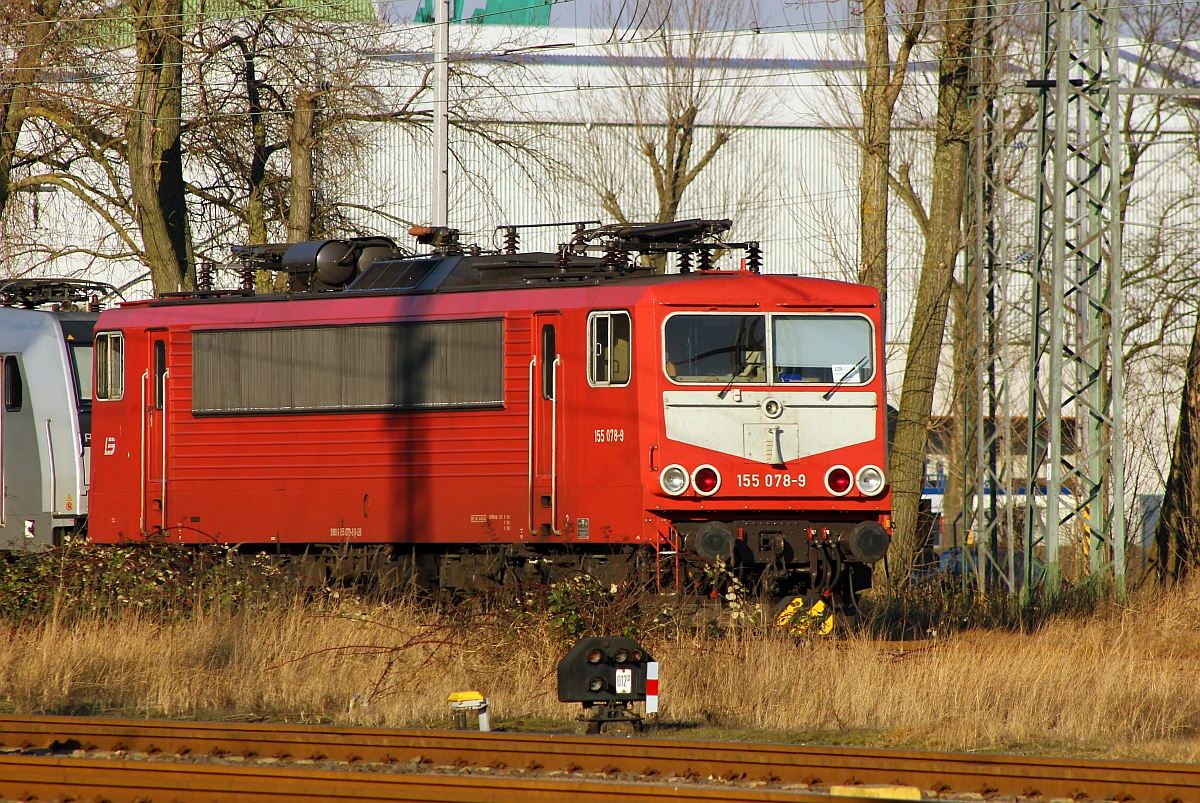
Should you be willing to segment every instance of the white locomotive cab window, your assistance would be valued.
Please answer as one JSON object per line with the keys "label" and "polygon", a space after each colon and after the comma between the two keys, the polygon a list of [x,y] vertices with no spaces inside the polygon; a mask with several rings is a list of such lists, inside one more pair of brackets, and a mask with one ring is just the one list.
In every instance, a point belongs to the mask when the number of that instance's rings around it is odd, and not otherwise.
{"label": "white locomotive cab window", "polygon": [[664,327],[665,359],[664,369],[668,377],[678,383],[725,383],[754,384],[767,382],[765,328],[765,316],[732,314],[680,314],[669,317]]}
{"label": "white locomotive cab window", "polygon": [[874,374],[872,326],[866,318],[847,315],[773,315],[773,381],[778,383],[859,384],[867,382]]}
{"label": "white locomotive cab window", "polygon": [[598,386],[623,386],[628,384],[630,378],[631,346],[631,325],[629,313],[623,312],[597,312],[590,315],[589,338],[591,353],[590,367],[592,384]]}
{"label": "white locomotive cab window", "polygon": [[118,400],[123,397],[124,381],[124,360],[123,337],[120,332],[97,333],[94,345],[96,392],[95,397],[99,400]]}
{"label": "white locomotive cab window", "polygon": [[76,381],[76,389],[78,400],[82,402],[91,402],[93,391],[93,376],[94,352],[93,343],[72,341],[68,343]]}

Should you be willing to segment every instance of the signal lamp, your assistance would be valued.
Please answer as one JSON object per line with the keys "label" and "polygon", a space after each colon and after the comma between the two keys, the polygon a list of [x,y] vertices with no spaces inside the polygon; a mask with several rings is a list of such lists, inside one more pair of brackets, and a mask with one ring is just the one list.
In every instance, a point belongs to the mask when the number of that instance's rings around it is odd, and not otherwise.
{"label": "signal lamp", "polygon": [[641,662],[643,655],[641,650],[635,649],[630,653],[630,657],[633,662]]}
{"label": "signal lamp", "polygon": [[706,464],[699,467],[692,473],[692,484],[697,493],[703,496],[710,496],[716,493],[720,486],[720,476],[715,467]]}
{"label": "signal lamp", "polygon": [[689,477],[687,471],[681,465],[675,464],[664,468],[660,474],[660,485],[666,493],[672,496],[678,496],[682,494],[687,490]]}
{"label": "signal lamp", "polygon": [[868,465],[861,468],[858,473],[856,479],[857,486],[862,494],[869,496],[874,496],[882,492],[885,485],[885,478],[881,469],[873,465]]}
{"label": "signal lamp", "polygon": [[825,483],[828,491],[835,496],[845,496],[850,492],[853,486],[853,478],[851,472],[844,466],[838,465],[830,468],[825,476]]}
{"label": "signal lamp", "polygon": [[593,677],[589,680],[588,687],[589,691],[594,692],[600,692],[604,687],[604,680],[600,677]]}
{"label": "signal lamp", "polygon": [[628,661],[630,656],[629,651],[623,648],[617,650],[614,655],[614,659],[616,663],[624,663]]}
{"label": "signal lamp", "polygon": [[598,649],[593,649],[587,655],[587,661],[591,664],[599,664],[603,659],[603,652]]}

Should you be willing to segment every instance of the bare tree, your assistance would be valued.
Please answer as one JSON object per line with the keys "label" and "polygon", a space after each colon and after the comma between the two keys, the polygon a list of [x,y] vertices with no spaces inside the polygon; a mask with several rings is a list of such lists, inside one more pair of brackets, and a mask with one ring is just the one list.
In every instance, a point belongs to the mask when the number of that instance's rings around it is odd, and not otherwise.
{"label": "bare tree", "polygon": [[890,468],[893,497],[893,538],[891,554],[895,580],[903,586],[911,574],[917,539],[918,507],[924,481],[927,440],[956,260],[962,245],[961,219],[966,186],[968,146],[974,124],[969,77],[975,22],[971,0],[947,0],[940,21],[939,84],[930,201],[925,218],[925,248],[909,342]]}
{"label": "bare tree", "polygon": [[[205,201],[204,240],[200,247],[218,261],[233,236],[250,243],[375,233],[377,222],[393,222],[376,208],[350,203],[349,193],[363,182],[354,178],[379,134],[396,125],[415,139],[429,128],[430,63],[410,58],[429,44],[422,29],[387,29],[372,20],[319,18],[283,0],[238,0],[245,4],[242,15],[212,22],[188,40],[196,52],[189,69],[198,95],[185,140],[193,169],[188,191]],[[452,73],[452,124],[472,140],[528,156],[534,151],[519,135],[496,122],[496,112],[512,92],[506,74],[524,68],[513,59],[457,58]],[[261,272],[255,281],[260,290],[281,285],[282,277]],[[266,1],[272,14],[251,13]],[[474,34],[469,25],[458,37],[460,43]]]}
{"label": "bare tree", "polygon": [[[746,67],[762,57],[763,47],[757,39],[750,39],[741,51],[737,50],[738,39],[728,32],[752,26],[754,5],[713,0],[639,0],[633,3],[607,6],[605,20],[610,22],[610,70],[616,90],[590,99],[585,115],[589,123],[612,124],[621,149],[637,164],[639,177],[631,183],[628,160],[613,159],[611,142],[585,135],[580,145],[581,159],[574,177],[593,194],[606,214],[623,223],[649,218],[659,223],[675,220],[687,191],[739,128],[751,121],[760,102]],[[638,191],[649,186],[650,194]]]}
{"label": "bare tree", "polygon": [[[960,277],[952,278],[950,343],[952,364],[949,387],[946,424],[940,434],[949,457],[942,500],[942,538],[950,537],[953,544],[965,546],[968,536],[968,498],[974,494],[973,476],[978,445],[976,422],[988,413],[980,406],[981,392],[978,363],[984,355],[983,310],[976,289],[985,278],[984,254],[976,253],[971,260],[962,260]],[[981,159],[993,160],[982,169],[993,176],[998,186],[1009,187],[1025,166],[1029,149],[1008,147],[1021,136],[1038,107],[1034,96],[1024,93],[999,93],[1011,73],[1024,76],[1032,73],[1040,32],[1038,15],[1018,13],[1020,9],[1033,10],[1034,5],[1016,6],[1011,16],[985,16],[984,9],[977,7],[976,51],[972,57],[973,82],[977,85],[977,97],[972,106],[973,114],[990,116],[1002,128],[993,132],[976,129],[974,147],[982,149]],[[901,196],[923,221],[924,215],[907,172],[896,180]],[[985,218],[998,213],[995,198],[979,199],[991,207],[979,207]],[[992,219],[992,233],[967,231],[967,241],[993,237],[997,223]],[[991,152],[986,148],[989,137],[995,137],[1003,146]],[[976,225],[989,225],[971,215],[969,221]]]}
{"label": "bare tree", "polygon": [[[132,79],[138,74],[130,48],[110,46],[115,31],[128,36],[130,23],[122,0],[109,5],[63,0],[56,22],[61,26],[54,48],[45,51],[43,62],[30,80],[13,172],[8,175],[11,191],[33,194],[34,227],[15,225],[25,206],[9,204],[5,216],[4,247],[11,266],[22,271],[59,260],[81,257],[92,260],[144,259],[130,183],[126,142]],[[51,231],[37,227],[39,193],[58,190],[56,195],[45,196],[56,213],[70,216]],[[40,222],[45,225],[48,210],[43,208]]]}
{"label": "bare tree", "polygon": [[157,292],[194,288],[195,271],[184,179],[182,132],[183,98],[183,0],[127,0],[133,24],[137,63],[132,101],[126,131],[126,153],[132,194],[145,257]]}
{"label": "bare tree", "polygon": [[36,91],[38,74],[47,64],[56,60],[53,52],[60,24],[58,20],[62,0],[33,0],[29,2],[8,2],[0,12],[0,45],[5,53],[13,55],[0,70],[0,217],[4,214],[10,194],[10,179],[22,130],[37,104]]}
{"label": "bare tree", "polygon": [[881,296],[881,307],[886,325],[888,293],[888,223],[889,179],[891,175],[891,139],[895,106],[905,82],[910,57],[921,36],[925,21],[926,0],[917,0],[912,11],[900,25],[902,36],[894,63],[891,57],[892,18],[888,13],[888,0],[862,0],[863,37],[865,54],[864,81],[861,94],[861,138],[859,142],[862,156],[859,185],[860,251],[859,282],[877,287]]}
{"label": "bare tree", "polygon": [[[0,231],[4,231],[4,251],[6,255],[20,254],[23,230],[29,223],[38,226],[38,193],[59,189],[34,177],[39,158],[56,150],[39,148],[54,127],[73,123],[69,106],[76,85],[88,81],[88,52],[112,29],[116,8],[103,0],[13,0],[0,6]],[[10,208],[13,192],[31,192],[32,202],[14,210]],[[82,127],[96,130],[92,120]],[[19,269],[19,264],[9,262],[8,269]],[[33,216],[22,215],[31,207]]]}
{"label": "bare tree", "polygon": [[[1162,247],[1169,226],[1156,226],[1151,240],[1155,245],[1142,260],[1142,276],[1156,273],[1146,268],[1167,266],[1164,288],[1176,291],[1163,294],[1176,300],[1169,311],[1176,320],[1181,306],[1185,316],[1195,316],[1190,346],[1186,360],[1178,419],[1159,521],[1155,533],[1154,569],[1161,582],[1180,581],[1200,563],[1200,317],[1194,253],[1183,271],[1171,259],[1163,259],[1164,252],[1181,250]],[[1199,61],[1188,48],[1174,44],[1191,40],[1200,32],[1200,9],[1189,3],[1164,3],[1165,8],[1149,8],[1125,21],[1138,27],[1144,50],[1159,57],[1154,61],[1147,60],[1145,71],[1152,70],[1168,84],[1197,85]],[[1126,174],[1123,178],[1122,213],[1129,202],[1134,171],[1156,136],[1143,143],[1129,136]],[[1193,169],[1200,169],[1200,112],[1195,104],[1185,101],[1186,118],[1190,127],[1189,147]],[[1151,134],[1161,134],[1165,98],[1155,98],[1149,119]],[[1151,344],[1162,344],[1170,325],[1165,315]],[[1128,130],[1136,116],[1132,99],[1127,104],[1123,122]],[[1144,315],[1134,317],[1143,325],[1150,323]]]}
{"label": "bare tree", "polygon": [[290,181],[287,226],[287,242],[303,242],[312,236],[314,176],[313,169],[313,151],[315,143],[316,92],[301,90],[296,93],[290,124],[288,143],[290,155]]}
{"label": "bare tree", "polygon": [[1188,355],[1178,425],[1172,453],[1172,460],[1156,533],[1156,565],[1161,580],[1181,580],[1200,560],[1200,314],[1198,314]]}

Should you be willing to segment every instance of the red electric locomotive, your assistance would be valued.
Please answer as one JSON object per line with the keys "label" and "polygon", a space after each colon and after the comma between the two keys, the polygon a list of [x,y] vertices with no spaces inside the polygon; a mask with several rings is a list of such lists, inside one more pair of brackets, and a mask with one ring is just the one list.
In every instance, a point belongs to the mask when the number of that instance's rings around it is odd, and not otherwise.
{"label": "red electric locomotive", "polygon": [[[310,555],[318,545],[374,548],[375,557],[424,587],[471,594],[511,582],[548,582],[582,570],[607,585],[629,579],[666,590],[702,583],[705,567],[720,562],[766,596],[848,595],[870,586],[870,566],[887,552],[890,496],[884,473],[886,431],[879,295],[868,286],[760,272],[757,244],[720,242],[728,221],[690,221],[658,226],[580,228],[558,253],[516,253],[513,228],[507,253],[463,252],[452,229],[423,230],[433,253],[408,255],[386,240],[325,241],[242,251],[253,264],[289,271],[293,292],[274,296],[204,291],[130,304],[102,313],[96,328],[90,540],[101,544],[156,536],[181,543],[222,543]],[[713,261],[736,247],[747,253],[739,270],[712,270]],[[670,253],[680,273],[657,272]],[[347,283],[337,292],[301,292]]]}

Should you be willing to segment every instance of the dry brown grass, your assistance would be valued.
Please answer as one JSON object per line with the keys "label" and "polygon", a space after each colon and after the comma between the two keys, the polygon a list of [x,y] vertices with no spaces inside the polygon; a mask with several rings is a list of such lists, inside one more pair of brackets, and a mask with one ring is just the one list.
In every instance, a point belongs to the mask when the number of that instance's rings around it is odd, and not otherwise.
{"label": "dry brown grass", "polygon": [[[1143,593],[1126,606],[1110,606],[1086,618],[1053,619],[1030,634],[973,630],[939,641],[902,647],[857,636],[837,641],[799,642],[749,628],[712,638],[696,633],[647,639],[663,668],[663,719],[679,734],[711,734],[713,729],[778,738],[975,749],[1016,748],[1194,760],[1200,753],[1200,584],[1167,595]],[[134,614],[108,619],[84,617],[66,624],[26,622],[0,634],[0,695],[15,712],[89,712],[191,718],[255,717],[394,725],[445,724],[447,693],[477,687],[492,699],[495,722],[569,726],[577,710],[556,701],[554,668],[561,651],[552,628],[536,617],[523,624],[483,616],[448,624],[427,606],[295,602],[227,614],[203,613],[165,624]]]}

